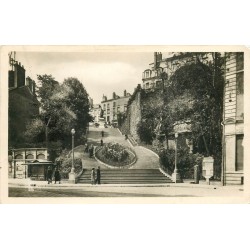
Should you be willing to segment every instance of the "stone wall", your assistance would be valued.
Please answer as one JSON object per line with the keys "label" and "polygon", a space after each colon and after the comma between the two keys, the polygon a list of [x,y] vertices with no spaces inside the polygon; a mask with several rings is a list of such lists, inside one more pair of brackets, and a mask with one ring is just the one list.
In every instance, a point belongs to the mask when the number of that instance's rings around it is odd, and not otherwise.
{"label": "stone wall", "polygon": [[128,115],[129,121],[129,134],[133,136],[136,141],[139,141],[139,137],[137,133],[137,126],[138,124],[141,120],[141,93],[142,92],[138,91],[134,99],[131,104],[130,103],[128,114],[129,112],[129,117]]}

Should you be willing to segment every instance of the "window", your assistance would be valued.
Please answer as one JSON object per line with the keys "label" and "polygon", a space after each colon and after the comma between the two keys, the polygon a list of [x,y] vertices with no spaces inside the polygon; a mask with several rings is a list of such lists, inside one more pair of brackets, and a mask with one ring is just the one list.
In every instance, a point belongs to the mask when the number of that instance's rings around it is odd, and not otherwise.
{"label": "window", "polygon": [[240,52],[236,53],[236,69],[237,71],[245,69],[244,68],[244,54],[243,52]]}
{"label": "window", "polygon": [[106,104],[104,104],[104,109],[106,109]]}
{"label": "window", "polygon": [[237,88],[236,97],[236,116],[237,120],[241,120],[243,119],[244,111],[244,76],[243,72],[240,72],[236,74],[236,90]]}
{"label": "window", "polygon": [[243,171],[243,160],[244,156],[243,145],[243,135],[236,135],[236,171]]}
{"label": "window", "polygon": [[113,102],[113,107],[117,106],[116,105],[116,102]]}
{"label": "window", "polygon": [[109,104],[107,104],[107,109],[109,109]]}

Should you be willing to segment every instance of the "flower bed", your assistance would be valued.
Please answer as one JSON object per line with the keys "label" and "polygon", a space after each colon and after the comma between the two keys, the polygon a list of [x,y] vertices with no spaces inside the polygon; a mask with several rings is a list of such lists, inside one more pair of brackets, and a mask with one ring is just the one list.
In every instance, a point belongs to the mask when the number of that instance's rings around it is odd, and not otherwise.
{"label": "flower bed", "polygon": [[125,167],[132,164],[136,161],[136,154],[129,148],[127,148],[117,143],[109,143],[107,144],[106,144],[102,147],[98,147],[96,150],[95,154],[96,158],[103,162],[103,163],[116,167]]}

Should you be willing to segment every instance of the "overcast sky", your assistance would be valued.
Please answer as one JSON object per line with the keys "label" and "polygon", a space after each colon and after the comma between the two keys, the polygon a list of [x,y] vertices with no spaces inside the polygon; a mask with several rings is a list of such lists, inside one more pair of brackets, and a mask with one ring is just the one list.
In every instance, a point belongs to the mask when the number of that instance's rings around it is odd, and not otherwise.
{"label": "overcast sky", "polygon": [[32,79],[37,80],[36,74],[51,74],[57,81],[61,82],[68,77],[76,77],[82,82],[90,97],[94,99],[94,103],[100,103],[102,99],[102,94],[107,95],[108,99],[112,97],[112,92],[116,92],[118,95],[122,95],[125,89],[132,94],[136,85],[142,82],[142,72],[149,67],[149,63],[153,63],[153,52],[86,52],[16,52],[16,60],[21,62],[24,66],[26,70],[26,76],[30,76]]}

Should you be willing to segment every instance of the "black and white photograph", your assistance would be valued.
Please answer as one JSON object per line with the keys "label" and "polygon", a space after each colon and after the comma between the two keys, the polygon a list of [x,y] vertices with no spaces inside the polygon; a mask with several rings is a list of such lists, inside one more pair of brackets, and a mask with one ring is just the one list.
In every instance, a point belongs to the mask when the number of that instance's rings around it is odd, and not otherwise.
{"label": "black and white photograph", "polygon": [[83,201],[87,198],[135,198],[162,198],[163,203],[168,198],[240,198],[244,199],[245,176],[244,171],[244,106],[244,94],[246,57],[250,54],[244,46],[219,47],[218,49],[207,46],[186,47],[156,46],[8,46],[4,48],[3,59],[8,91],[8,144],[8,168],[4,169],[7,188],[5,197],[19,203],[20,198],[78,198]]}

